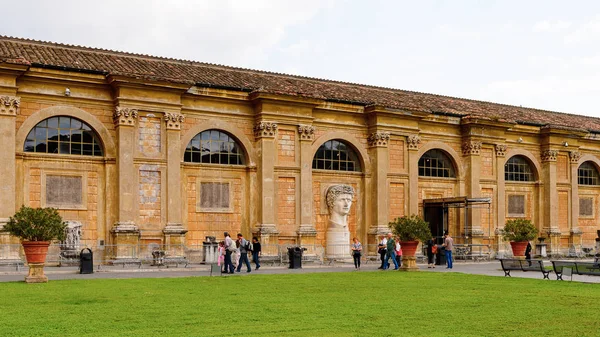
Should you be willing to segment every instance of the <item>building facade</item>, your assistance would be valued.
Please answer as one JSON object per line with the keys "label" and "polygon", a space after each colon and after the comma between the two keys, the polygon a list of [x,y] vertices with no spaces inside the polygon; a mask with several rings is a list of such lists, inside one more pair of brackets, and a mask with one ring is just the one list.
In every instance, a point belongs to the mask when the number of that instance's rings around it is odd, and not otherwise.
{"label": "building facade", "polygon": [[[449,211],[446,227],[462,242],[488,243],[502,250],[500,232],[508,218],[530,218],[553,250],[593,246],[598,228],[600,179],[600,119],[448,97],[117,52],[4,37],[0,39],[0,193],[0,226],[22,205],[58,208],[65,220],[81,223],[81,244],[92,246],[115,244],[201,244],[207,236],[222,237],[223,231],[259,236],[264,244],[325,244],[328,218],[325,194],[330,185],[349,185],[356,191],[347,224],[351,235],[375,244],[377,235],[388,231],[388,222],[403,215],[423,214],[423,199],[456,197],[491,198],[491,215],[479,209]],[[0,233],[0,245],[16,241]]]}

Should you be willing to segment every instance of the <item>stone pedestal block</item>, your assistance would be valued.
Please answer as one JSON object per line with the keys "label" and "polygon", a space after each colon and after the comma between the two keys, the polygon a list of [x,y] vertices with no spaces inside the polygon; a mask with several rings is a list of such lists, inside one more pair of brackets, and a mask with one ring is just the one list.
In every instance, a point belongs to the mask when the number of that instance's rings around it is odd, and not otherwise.
{"label": "stone pedestal block", "polygon": [[416,256],[403,256],[402,263],[403,263],[401,268],[400,269],[400,270],[405,271],[417,271],[420,269],[417,267],[416,260]]}
{"label": "stone pedestal block", "polygon": [[112,257],[117,260],[120,259],[138,259],[138,247],[140,239],[140,232],[137,226],[132,223],[117,223],[111,231],[114,247]]}
{"label": "stone pedestal block", "polygon": [[326,257],[329,259],[346,259],[350,258],[350,234],[348,230],[338,229],[330,229],[327,231],[326,248]]}
{"label": "stone pedestal block", "polygon": [[256,236],[261,244],[261,256],[266,257],[279,256],[278,246],[279,240],[279,233],[276,228],[274,224],[263,224],[258,228],[253,231],[253,235]]}
{"label": "stone pedestal block", "polygon": [[187,232],[187,230],[183,228],[182,224],[169,224],[163,229],[166,256],[171,257],[185,257],[185,235]]}
{"label": "stone pedestal block", "polygon": [[25,277],[25,282],[28,283],[44,283],[48,282],[48,278],[47,277],[44,273],[44,264],[42,263],[30,263],[32,264],[28,264],[29,270],[28,276]]}
{"label": "stone pedestal block", "polygon": [[316,244],[316,238],[317,232],[313,225],[301,225],[297,233],[298,233],[298,243],[300,246],[304,246],[307,248],[314,247]]}

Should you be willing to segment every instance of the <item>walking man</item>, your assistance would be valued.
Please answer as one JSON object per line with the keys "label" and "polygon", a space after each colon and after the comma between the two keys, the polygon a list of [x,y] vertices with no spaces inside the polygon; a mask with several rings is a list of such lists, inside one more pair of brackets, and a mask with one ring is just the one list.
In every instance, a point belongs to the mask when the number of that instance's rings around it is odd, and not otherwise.
{"label": "walking man", "polygon": [[234,267],[232,261],[232,254],[236,249],[236,244],[231,238],[228,232],[224,232],[225,240],[224,239],[225,255],[225,267],[224,269],[225,273],[233,274],[234,272]]}
{"label": "walking man", "polygon": [[386,235],[381,235],[381,239],[378,245],[378,253],[380,254],[381,264],[379,268],[377,269],[384,269],[385,263],[385,258],[387,254],[387,240],[385,236]]}
{"label": "walking man", "polygon": [[260,266],[259,258],[261,254],[261,245],[257,237],[253,237],[252,240],[253,246],[252,253],[252,257],[255,264],[255,270],[259,270]]}
{"label": "walking man", "polygon": [[444,248],[445,246],[445,254],[447,262],[447,269],[452,269],[452,256],[453,244],[453,240],[448,231],[446,231],[445,234],[445,240],[443,246]]}
{"label": "walking man", "polygon": [[250,271],[251,273],[251,266],[248,257],[248,252],[251,251],[250,242],[245,239],[241,233],[237,234],[238,241],[240,245],[239,247],[240,253],[240,260],[237,267],[238,274],[241,270],[242,264],[246,264],[248,274]]}
{"label": "walking man", "polygon": [[396,261],[396,257],[395,246],[396,246],[395,241],[391,232],[387,234],[387,253],[385,259],[385,264],[383,270],[387,270],[389,266],[389,260],[390,258],[393,262],[395,266],[394,270],[398,270],[399,269],[397,259]]}

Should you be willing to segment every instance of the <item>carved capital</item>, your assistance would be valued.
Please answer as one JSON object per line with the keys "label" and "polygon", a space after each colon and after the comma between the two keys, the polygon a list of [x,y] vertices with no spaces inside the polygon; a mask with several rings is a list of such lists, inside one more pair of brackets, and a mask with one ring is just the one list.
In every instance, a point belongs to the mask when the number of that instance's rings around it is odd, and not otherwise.
{"label": "carved capital", "polygon": [[138,117],[138,109],[122,107],[117,106],[113,115],[113,121],[116,126],[126,125],[129,126],[134,126]]}
{"label": "carved capital", "polygon": [[495,149],[497,158],[498,157],[505,157],[507,149],[507,145],[501,144],[496,144]]}
{"label": "carved capital", "polygon": [[462,151],[463,155],[480,155],[482,144],[481,142],[477,141],[467,141],[462,143]]}
{"label": "carved capital", "polygon": [[408,149],[411,150],[418,150],[418,147],[421,142],[421,137],[418,135],[410,135],[407,137],[407,141]]}
{"label": "carved capital", "polygon": [[166,125],[167,130],[180,130],[181,126],[181,123],[183,123],[185,119],[185,116],[181,114],[173,113],[165,113],[164,118]]}
{"label": "carved capital", "polygon": [[368,138],[368,145],[371,147],[386,147],[388,146],[388,142],[390,138],[390,133],[388,132],[372,132]]}
{"label": "carved capital", "polygon": [[555,162],[557,159],[558,151],[554,150],[544,150],[541,155],[543,163],[544,162]]}
{"label": "carved capital", "polygon": [[4,115],[15,116],[19,111],[20,102],[20,98],[19,97],[9,96],[0,96],[0,115]]}
{"label": "carved capital", "polygon": [[570,159],[571,163],[578,163],[582,155],[579,151],[570,151],[569,154]]}
{"label": "carved capital", "polygon": [[278,124],[273,122],[259,121],[261,122],[257,122],[254,128],[254,132],[255,138],[274,138],[276,134],[276,132],[278,128]]}
{"label": "carved capital", "polygon": [[300,136],[300,140],[303,141],[310,141],[314,140],[314,136],[316,129],[314,126],[310,125],[304,125],[300,124],[302,125],[298,125],[298,132]]}

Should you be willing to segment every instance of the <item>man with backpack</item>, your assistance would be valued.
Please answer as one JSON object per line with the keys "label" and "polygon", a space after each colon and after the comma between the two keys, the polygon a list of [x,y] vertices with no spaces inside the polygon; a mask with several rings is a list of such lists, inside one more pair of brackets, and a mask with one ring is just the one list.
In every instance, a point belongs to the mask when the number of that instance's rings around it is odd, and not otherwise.
{"label": "man with backpack", "polygon": [[241,270],[241,268],[243,263],[246,264],[248,274],[250,271],[251,273],[251,266],[248,257],[248,252],[252,252],[252,245],[249,241],[245,239],[241,233],[238,233],[237,236],[239,244],[240,256],[240,260],[237,267],[237,270],[238,274]]}
{"label": "man with backpack", "polygon": [[232,261],[232,254],[237,248],[235,243],[231,238],[228,232],[224,232],[225,240],[224,239],[225,255],[225,267],[224,269],[225,273],[233,274],[234,272],[234,267]]}

